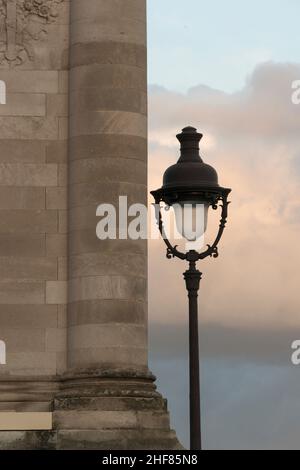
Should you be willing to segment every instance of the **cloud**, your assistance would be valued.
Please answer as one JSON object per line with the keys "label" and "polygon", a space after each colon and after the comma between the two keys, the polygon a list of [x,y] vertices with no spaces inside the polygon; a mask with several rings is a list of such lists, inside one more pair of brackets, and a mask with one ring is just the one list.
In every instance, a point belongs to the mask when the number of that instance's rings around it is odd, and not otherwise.
{"label": "cloud", "polygon": [[[298,428],[299,368],[291,366],[291,342],[300,337],[299,251],[300,210],[300,107],[291,104],[292,82],[300,77],[300,64],[283,64],[265,63],[255,69],[240,92],[229,94],[201,85],[192,89],[186,94],[174,93],[160,87],[152,87],[150,91],[150,163],[149,188],[160,187],[163,171],[177,160],[178,146],[175,136],[185,125],[193,125],[205,134],[201,147],[203,159],[217,168],[221,183],[233,189],[228,224],[220,248],[220,257],[216,260],[207,260],[199,265],[203,273],[199,301],[203,428],[205,449],[299,449]],[[188,323],[187,298],[182,273],[187,268],[181,260],[166,260],[163,241],[151,241],[149,245],[149,274],[150,356],[153,369],[159,375],[159,389],[168,397],[172,418],[183,444],[188,445]],[[210,214],[208,239],[217,228],[218,221]]]}
{"label": "cloud", "polygon": [[203,406],[204,441],[207,449],[232,449],[237,450],[251,449],[286,450],[299,449],[299,413],[297,413],[299,397],[299,375],[292,368],[282,367],[254,366],[250,364],[237,364],[224,361],[211,360],[203,363]]}
{"label": "cloud", "polygon": [[[223,328],[212,325],[201,325],[200,331],[201,359],[201,390],[203,437],[205,449],[299,449],[299,419],[298,406],[300,386],[299,377],[299,367],[292,366],[290,359],[291,351],[290,346],[293,334],[289,329],[281,332]],[[184,446],[188,447],[188,331],[186,325],[165,325],[155,324],[150,329],[150,362],[159,378],[159,390],[168,398],[172,421],[175,425],[179,437]]]}
{"label": "cloud", "polygon": [[204,130],[210,129],[218,132],[219,136],[260,136],[264,138],[271,136],[281,138],[285,136],[297,136],[299,131],[299,109],[292,105],[291,99],[292,93],[292,82],[300,77],[300,64],[277,64],[269,62],[257,67],[248,79],[244,89],[234,94],[229,94],[201,85],[192,88],[185,94],[171,92],[161,87],[150,87],[151,98],[150,103],[150,130],[174,129],[184,125],[191,120]]}
{"label": "cloud", "polygon": [[[300,328],[292,330],[288,329],[275,331],[272,329],[249,329],[234,327],[227,327],[219,325],[200,322],[200,346],[201,358],[209,360],[218,358],[220,361],[225,357],[233,363],[238,364],[254,364],[258,365],[262,363],[274,366],[292,367],[291,356],[293,351],[291,347],[292,343],[296,338],[300,338]],[[150,330],[150,347],[152,360],[158,361],[163,358],[165,360],[179,360],[184,357],[188,358],[188,321],[184,324],[175,324],[163,325],[159,323],[152,324]],[[292,368],[296,371],[296,366]]]}
{"label": "cloud", "polygon": [[[234,449],[232,450],[261,449],[275,450],[284,449],[299,450],[299,390],[299,370],[293,367],[261,365],[232,361],[231,358],[210,358],[203,357],[201,363],[201,377],[202,429],[204,449],[211,450]],[[167,361],[160,360],[155,363],[156,369],[159,374],[159,389],[167,396],[171,413],[172,422],[176,424],[176,431],[182,443],[188,448],[189,443],[188,428],[188,363],[182,359],[175,358]]]}
{"label": "cloud", "polygon": [[[161,178],[165,169],[177,160],[178,146],[175,136],[185,125],[193,125],[203,132],[202,157],[219,171],[221,184],[233,188],[228,224],[220,248],[220,258],[216,260],[206,260],[200,267],[204,274],[200,294],[201,317],[203,323],[220,327],[254,330],[275,331],[297,329],[300,325],[299,267],[300,263],[300,251],[298,247],[300,223],[300,107],[291,103],[292,82],[300,77],[300,64],[277,64],[269,62],[257,67],[247,81],[243,90],[232,95],[200,85],[192,89],[186,94],[175,93],[159,87],[150,88],[150,163],[149,186],[154,189],[161,185]],[[180,261],[165,259],[162,241],[150,242],[150,318],[159,324],[185,323],[187,316],[187,301],[182,275],[185,265]],[[208,237],[212,237],[218,222],[211,213]]]}

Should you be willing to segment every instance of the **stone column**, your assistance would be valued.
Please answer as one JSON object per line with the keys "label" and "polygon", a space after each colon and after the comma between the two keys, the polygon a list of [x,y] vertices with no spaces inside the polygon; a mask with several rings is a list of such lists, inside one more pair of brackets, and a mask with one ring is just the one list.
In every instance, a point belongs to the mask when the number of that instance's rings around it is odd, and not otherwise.
{"label": "stone column", "polygon": [[63,376],[62,389],[55,402],[55,421],[58,432],[58,448],[146,449],[174,448],[179,445],[175,435],[170,429],[166,403],[156,390],[152,374],[148,371],[147,358],[147,245],[145,241],[119,240],[100,241],[96,236],[97,206],[102,203],[112,203],[118,206],[118,196],[128,196],[128,204],[147,202],[147,78],[146,55],[146,0],[88,0],[72,0],[71,5],[71,27],[69,155],[69,238],[68,333],[67,373]]}
{"label": "stone column", "polygon": [[125,240],[100,241],[96,235],[96,225],[99,220],[96,216],[97,206],[102,203],[112,203],[118,208],[118,198],[122,195],[128,196],[128,203],[141,202],[146,204],[147,167],[146,44],[145,1],[136,0],[90,0],[88,9],[85,1],[76,0],[72,3],[71,24],[70,115],[69,188],[69,302],[68,325],[68,369],[130,368],[144,372],[147,366],[147,350],[146,283],[147,271],[146,242],[133,242]]}

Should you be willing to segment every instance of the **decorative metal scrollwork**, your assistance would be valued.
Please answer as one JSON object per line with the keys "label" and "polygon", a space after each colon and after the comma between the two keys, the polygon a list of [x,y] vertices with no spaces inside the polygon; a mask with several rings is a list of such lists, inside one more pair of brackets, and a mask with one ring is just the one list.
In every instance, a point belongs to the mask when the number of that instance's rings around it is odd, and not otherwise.
{"label": "decorative metal scrollwork", "polygon": [[[220,241],[227,223],[228,211],[228,207],[230,203],[228,200],[228,194],[224,193],[216,198],[217,202],[213,201],[211,205],[214,210],[221,206],[221,216],[218,233],[214,242],[212,245],[207,245],[206,251],[200,253],[195,251],[195,255],[196,261],[209,257],[218,258],[219,254],[218,249],[218,245]],[[183,253],[178,250],[178,245],[172,246],[166,235],[163,224],[163,220],[160,206],[161,198],[157,197],[155,201],[157,208],[155,212],[160,233],[167,247],[167,253],[166,255],[168,259],[179,258],[184,260],[188,260],[188,253]],[[221,205],[217,205],[220,200],[222,203]]]}

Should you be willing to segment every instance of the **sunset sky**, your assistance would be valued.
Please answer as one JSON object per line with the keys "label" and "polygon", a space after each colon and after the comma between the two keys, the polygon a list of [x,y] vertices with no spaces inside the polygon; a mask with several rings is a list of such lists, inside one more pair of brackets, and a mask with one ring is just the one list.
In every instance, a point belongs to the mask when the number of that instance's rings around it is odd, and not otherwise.
{"label": "sunset sky", "polygon": [[[193,125],[203,133],[202,157],[218,170],[222,184],[233,188],[228,226],[221,244],[219,260],[206,260],[200,268],[204,273],[200,296],[202,401],[204,446],[209,449],[268,449],[285,448],[300,449],[300,413],[298,404],[300,393],[300,369],[291,365],[291,342],[300,338],[299,252],[300,208],[300,107],[291,103],[291,83],[300,78],[299,39],[300,4],[298,0],[229,1],[214,0],[207,2],[193,0],[183,3],[176,0],[163,0],[157,9],[157,0],[148,0],[149,56],[149,187],[154,190],[161,185],[161,177],[165,169],[178,159],[178,145],[175,136],[185,125]],[[150,242],[150,274],[149,297],[151,365],[158,377],[160,389],[168,398],[174,426],[184,444],[188,446],[188,421],[187,302],[182,273],[186,268],[183,262],[166,260],[163,242]]]}

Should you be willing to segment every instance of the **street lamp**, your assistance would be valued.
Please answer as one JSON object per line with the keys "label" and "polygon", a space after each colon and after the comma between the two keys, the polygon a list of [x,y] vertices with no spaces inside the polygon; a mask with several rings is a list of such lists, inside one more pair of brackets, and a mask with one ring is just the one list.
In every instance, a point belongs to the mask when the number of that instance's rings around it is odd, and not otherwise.
{"label": "street lamp", "polygon": [[[157,221],[160,232],[167,246],[167,259],[176,257],[189,262],[189,268],[184,274],[189,300],[189,353],[190,375],[190,450],[202,450],[201,436],[200,391],[199,348],[198,323],[198,304],[197,300],[202,274],[196,267],[197,261],[210,257],[218,258],[218,245],[226,225],[228,210],[228,195],[232,190],[219,186],[217,173],[214,168],[204,163],[199,154],[199,143],[202,137],[194,127],[185,127],[177,137],[181,145],[181,155],[177,163],[168,168],[164,175],[162,188],[151,192],[155,200]],[[209,207],[216,211],[221,201],[221,218],[218,233],[212,245],[207,245],[207,250],[200,252],[195,249],[191,249],[184,253],[178,250],[178,246],[173,246],[167,237],[164,228],[160,202],[174,208],[177,227],[182,236],[190,242],[194,242],[202,237],[206,230]],[[195,231],[191,229],[191,222],[187,228],[186,220],[195,221],[200,214],[202,218]]]}

